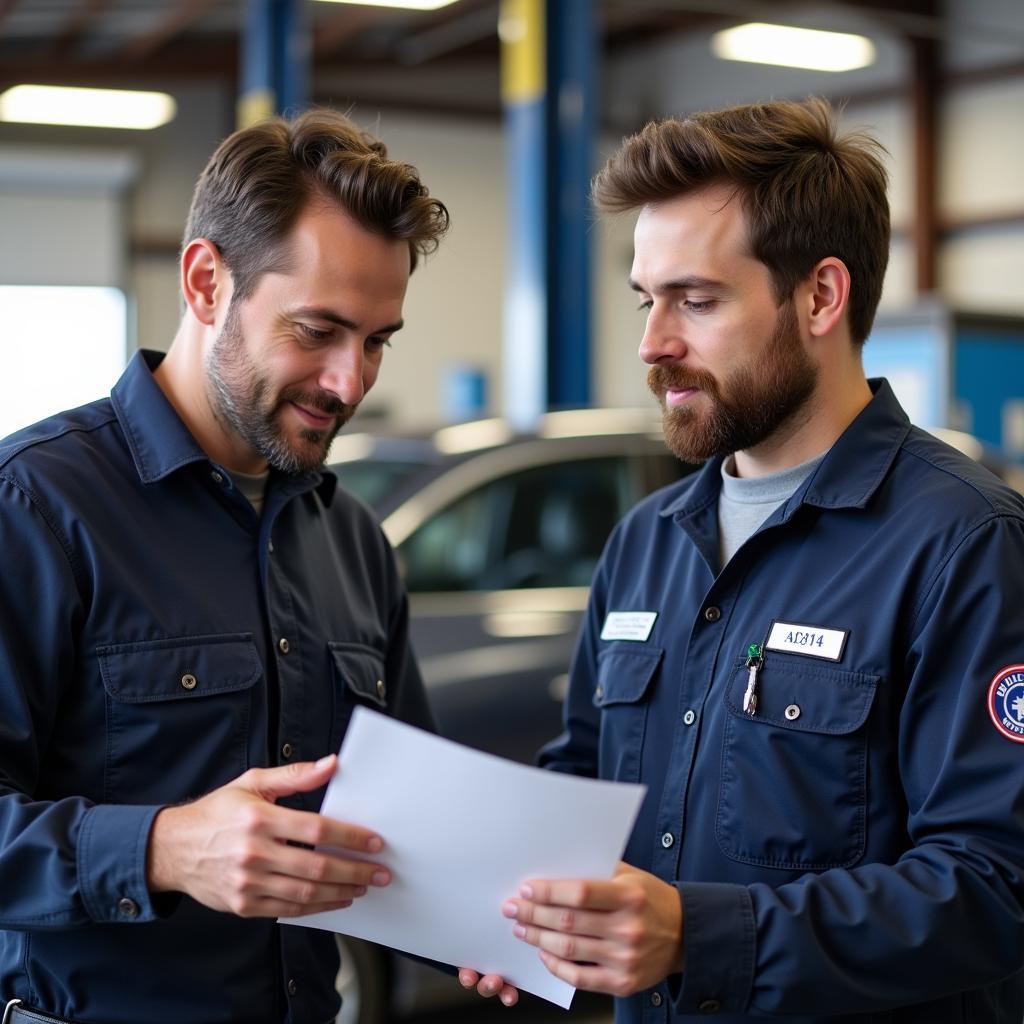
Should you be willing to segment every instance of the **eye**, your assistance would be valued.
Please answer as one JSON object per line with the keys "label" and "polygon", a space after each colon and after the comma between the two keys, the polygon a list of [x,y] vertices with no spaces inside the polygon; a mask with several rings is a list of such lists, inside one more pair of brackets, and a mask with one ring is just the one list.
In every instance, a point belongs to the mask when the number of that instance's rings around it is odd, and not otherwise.
{"label": "eye", "polygon": [[382,351],[384,347],[391,347],[391,342],[389,337],[379,336],[369,336],[365,343],[366,348],[375,352]]}
{"label": "eye", "polygon": [[686,299],[683,303],[689,310],[695,313],[705,313],[710,312],[714,305],[714,300],[698,300]]}
{"label": "eye", "polygon": [[303,333],[309,340],[319,342],[326,340],[331,336],[331,330],[327,330],[319,329],[305,323],[300,323],[299,326]]}
{"label": "eye", "polygon": [[648,311],[652,308],[653,304],[652,300],[646,299],[640,303],[637,308],[638,311]]}

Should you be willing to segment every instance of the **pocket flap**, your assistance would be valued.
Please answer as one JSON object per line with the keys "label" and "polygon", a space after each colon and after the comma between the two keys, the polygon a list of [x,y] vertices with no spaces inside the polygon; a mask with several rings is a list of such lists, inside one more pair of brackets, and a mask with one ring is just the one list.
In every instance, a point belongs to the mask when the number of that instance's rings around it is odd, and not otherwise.
{"label": "pocket flap", "polygon": [[381,708],[386,708],[386,687],[383,655],[373,648],[358,644],[339,642],[329,642],[328,646],[331,656],[334,673],[337,681],[350,689],[357,698],[368,701]]}
{"label": "pocket flap", "polygon": [[124,703],[141,703],[195,698],[246,689],[252,686],[263,672],[252,634],[196,636],[100,646],[96,650],[106,691],[113,698]]}
{"label": "pocket flap", "polygon": [[742,709],[743,695],[747,685],[748,671],[743,663],[736,669],[727,692],[726,704],[732,713],[752,722],[773,725],[797,731],[839,735],[852,732],[861,727],[868,716],[880,676],[829,668],[798,665],[788,658],[769,655],[758,675],[756,715],[749,716]]}
{"label": "pocket flap", "polygon": [[614,644],[602,649],[598,655],[598,684],[595,690],[593,699],[595,706],[602,707],[616,704],[635,703],[642,700],[664,653],[663,648],[646,645],[639,647],[634,645]]}

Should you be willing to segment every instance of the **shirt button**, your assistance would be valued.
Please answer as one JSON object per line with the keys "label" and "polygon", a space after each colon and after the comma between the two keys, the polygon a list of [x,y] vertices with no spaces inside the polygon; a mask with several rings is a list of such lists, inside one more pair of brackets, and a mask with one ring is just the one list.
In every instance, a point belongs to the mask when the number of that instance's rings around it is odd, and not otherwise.
{"label": "shirt button", "polygon": [[705,609],[704,616],[707,622],[717,622],[721,617],[721,610],[716,606],[710,606]]}
{"label": "shirt button", "polygon": [[376,690],[379,698],[383,700],[386,692],[386,688],[383,680],[379,679],[376,682]]}
{"label": "shirt button", "polygon": [[274,549],[273,543],[271,538],[271,540],[268,540],[268,544],[267,547],[268,553],[273,553]]}
{"label": "shirt button", "polygon": [[597,686],[595,690],[595,699],[599,700],[603,699],[604,694],[603,687]]}
{"label": "shirt button", "polygon": [[211,472],[211,478],[215,484],[221,485],[224,481],[223,475],[215,470]]}
{"label": "shirt button", "polygon": [[685,713],[683,717],[684,724],[688,726],[692,725],[695,722],[696,716],[693,710],[689,708]]}
{"label": "shirt button", "polygon": [[712,999],[707,999],[700,1003],[698,1007],[698,1012],[702,1014],[708,1014],[717,1013],[720,1009],[720,1004],[718,1000]]}
{"label": "shirt button", "polygon": [[282,637],[279,641],[278,646],[282,654],[286,654],[290,651],[290,646],[289,642],[287,638]]}
{"label": "shirt button", "polygon": [[661,1006],[663,1000],[661,994],[657,992],[653,992],[651,996],[651,1004],[655,1007]]}
{"label": "shirt button", "polygon": [[290,758],[293,752],[293,748],[291,744],[286,742],[281,746],[281,751],[282,757],[286,758]]}
{"label": "shirt button", "polygon": [[661,838],[661,843],[664,848],[668,849],[672,847],[674,843],[674,836],[669,832],[665,832]]}
{"label": "shirt button", "polygon": [[123,898],[118,901],[117,907],[118,913],[123,917],[132,919],[137,917],[139,913],[139,908],[136,902],[129,898]]}
{"label": "shirt button", "polygon": [[793,721],[800,717],[801,711],[800,707],[795,704],[790,704],[785,709],[784,713],[786,720]]}
{"label": "shirt button", "polygon": [[294,979],[289,979],[287,985],[287,990],[289,995],[294,997],[298,991],[298,985]]}
{"label": "shirt button", "polygon": [[181,686],[187,690],[193,690],[197,685],[197,679],[192,673],[186,673],[181,678]]}

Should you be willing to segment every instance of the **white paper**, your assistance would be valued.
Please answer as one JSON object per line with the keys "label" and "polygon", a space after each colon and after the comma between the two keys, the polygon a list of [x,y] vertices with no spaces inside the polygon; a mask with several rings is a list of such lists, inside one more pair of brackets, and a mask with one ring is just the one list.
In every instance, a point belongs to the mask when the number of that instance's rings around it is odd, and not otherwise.
{"label": "white paper", "polygon": [[501,915],[502,902],[518,895],[519,884],[530,878],[610,878],[623,852],[646,787],[584,779],[528,767],[452,743],[363,708],[356,708],[342,745],[338,772],[329,785],[321,808],[324,815],[368,827],[382,836],[385,850],[371,859],[386,865],[394,875],[388,887],[371,889],[348,909],[281,920],[285,923],[320,928],[363,938],[451,965],[503,976],[510,984],[568,1008],[575,988],[547,972],[535,948],[512,936],[512,921]]}

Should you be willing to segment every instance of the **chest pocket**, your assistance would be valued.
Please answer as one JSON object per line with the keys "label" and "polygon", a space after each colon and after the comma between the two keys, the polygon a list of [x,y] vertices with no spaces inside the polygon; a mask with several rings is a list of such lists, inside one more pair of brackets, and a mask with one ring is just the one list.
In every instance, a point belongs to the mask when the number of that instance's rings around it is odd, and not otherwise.
{"label": "chest pocket", "polygon": [[818,870],[855,864],[864,853],[867,798],[867,719],[880,677],[805,664],[802,658],[769,653],[759,676],[757,714],[751,717],[741,709],[748,673],[742,663],[736,667],[727,689],[716,835],[720,848],[731,859],[745,863],[785,869]]}
{"label": "chest pocket", "polygon": [[253,686],[262,674],[262,666],[251,633],[178,638],[100,646],[96,650],[106,695],[107,737],[104,780],[105,801],[117,803],[164,803],[192,799],[237,777],[248,767],[247,748]]}
{"label": "chest pocket", "polygon": [[331,722],[330,747],[331,752],[337,752],[353,711],[358,704],[386,714],[388,706],[388,698],[383,654],[375,648],[362,644],[347,642],[328,642],[328,648],[334,680],[334,711]]}
{"label": "chest pocket", "polygon": [[597,681],[593,698],[594,705],[600,709],[599,777],[635,783],[639,779],[647,712],[647,695],[664,653],[661,647],[619,643],[601,649],[598,654]]}

